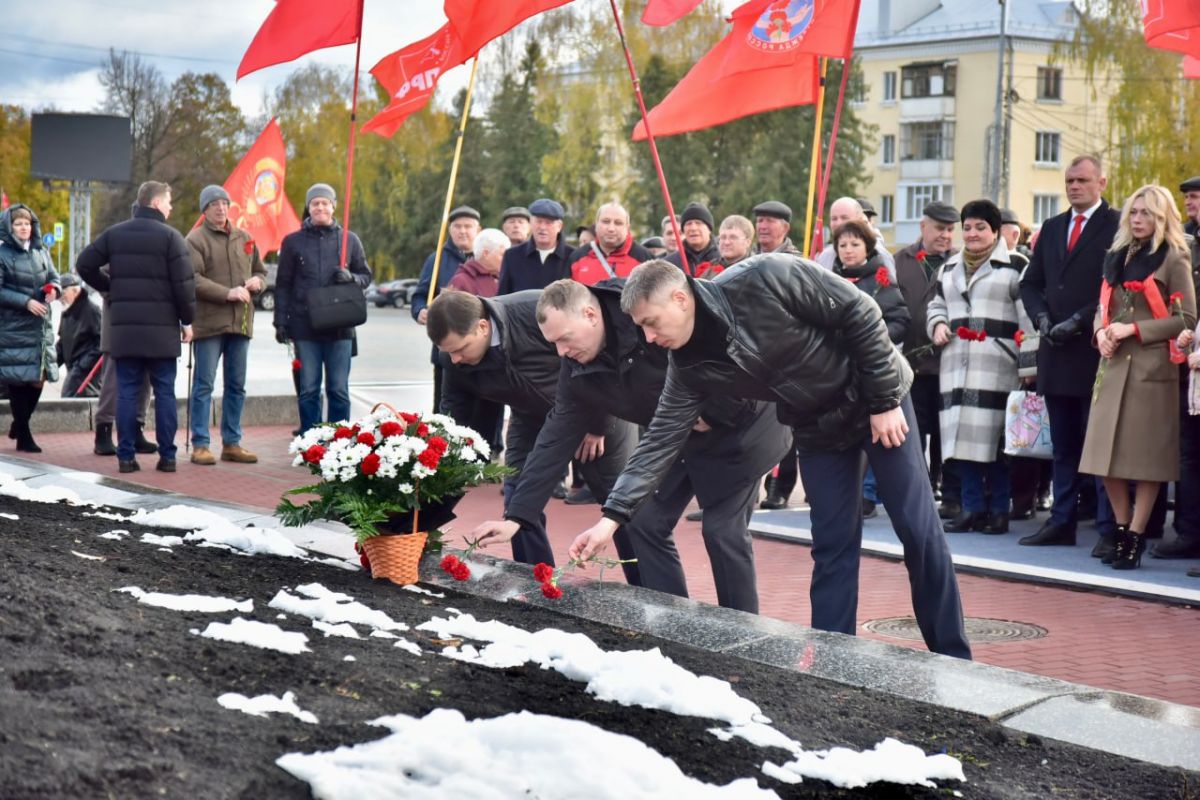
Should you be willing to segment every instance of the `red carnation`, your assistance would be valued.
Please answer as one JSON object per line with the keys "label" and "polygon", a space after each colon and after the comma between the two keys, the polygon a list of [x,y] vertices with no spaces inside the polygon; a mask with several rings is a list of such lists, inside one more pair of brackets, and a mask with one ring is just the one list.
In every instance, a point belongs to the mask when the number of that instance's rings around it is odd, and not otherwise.
{"label": "red carnation", "polygon": [[447,573],[451,572],[460,562],[457,556],[450,554],[444,557],[440,563],[440,568]]}
{"label": "red carnation", "polygon": [[388,421],[380,424],[380,434],[384,439],[392,436],[402,435],[404,429],[399,423],[392,421]]}
{"label": "red carnation", "polygon": [[429,429],[427,424],[421,423],[416,430],[416,435],[423,438],[429,435]]}
{"label": "red carnation", "polygon": [[355,434],[352,429],[344,427],[338,427],[333,435],[333,439],[336,440],[354,438]]}
{"label": "red carnation", "polygon": [[1124,289],[1131,292],[1145,292],[1145,283],[1142,281],[1126,281],[1123,285]]}
{"label": "red carnation", "polygon": [[554,569],[552,566],[543,562],[536,564],[533,570],[533,575],[536,581],[544,584],[550,582],[553,577]]}
{"label": "red carnation", "polygon": [[976,333],[975,340],[981,342],[986,340],[987,335],[985,330],[980,330]]}
{"label": "red carnation", "polygon": [[303,454],[304,461],[311,464],[316,464],[322,459],[326,452],[325,448],[318,443],[309,447]]}
{"label": "red carnation", "polygon": [[292,371],[300,371],[302,367],[302,362],[298,359],[292,359]]}
{"label": "red carnation", "polygon": [[554,600],[559,599],[563,596],[563,590],[554,584],[549,582],[544,582],[541,587],[541,592],[546,598]]}
{"label": "red carnation", "polygon": [[925,260],[927,256],[927,253],[923,248],[916,253],[916,260],[920,262]]}
{"label": "red carnation", "polygon": [[456,581],[465,581],[470,578],[471,572],[467,563],[460,561],[448,572]]}
{"label": "red carnation", "polygon": [[1183,297],[1182,292],[1173,292],[1169,297],[1169,302],[1172,304],[1178,304],[1182,305]]}
{"label": "red carnation", "polygon": [[964,326],[959,326],[956,331],[956,336],[961,339],[969,341],[973,339],[973,332],[971,329]]}
{"label": "red carnation", "polygon": [[435,451],[440,455],[444,455],[448,448],[448,443],[444,438],[437,436],[432,436],[427,441],[428,448]]}
{"label": "red carnation", "polygon": [[360,468],[363,475],[370,476],[375,475],[380,466],[381,460],[377,454],[371,453],[366,456],[362,462]]}
{"label": "red carnation", "polygon": [[374,435],[369,432],[363,432],[358,434],[357,438],[357,442],[371,447],[375,446],[376,442]]}
{"label": "red carnation", "polygon": [[887,268],[881,265],[877,270],[875,274],[875,279],[878,286],[882,288],[890,286],[891,282],[889,276]]}
{"label": "red carnation", "polygon": [[436,470],[442,454],[440,454],[431,448],[427,448],[419,454],[418,461],[426,467],[432,470]]}
{"label": "red carnation", "polygon": [[55,294],[56,290],[55,286],[51,283],[46,283],[42,288],[42,293],[46,295]]}
{"label": "red carnation", "polygon": [[250,240],[245,243],[244,248],[245,254],[250,255],[254,252],[254,241]]}
{"label": "red carnation", "polygon": [[408,412],[401,412],[400,415],[401,418],[406,424],[411,425],[419,420],[419,416]]}
{"label": "red carnation", "polygon": [[1014,340],[1018,347],[1022,346],[1025,338],[1025,334],[1022,330],[1018,330],[1014,336]]}

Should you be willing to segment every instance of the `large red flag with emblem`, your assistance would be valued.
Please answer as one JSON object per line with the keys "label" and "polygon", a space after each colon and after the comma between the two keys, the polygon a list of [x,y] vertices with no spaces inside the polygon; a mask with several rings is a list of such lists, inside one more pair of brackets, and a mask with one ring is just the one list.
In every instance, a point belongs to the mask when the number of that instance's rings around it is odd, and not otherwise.
{"label": "large red flag with emblem", "polygon": [[256,242],[260,255],[278,250],[284,237],[300,228],[300,221],[285,194],[286,150],[281,131],[275,119],[272,119],[226,181],[224,187],[231,199],[229,219],[232,224],[247,231]]}
{"label": "large red flag with emblem", "polygon": [[700,4],[703,0],[648,0],[641,19],[643,24],[654,26],[664,26],[669,25],[691,12]]}
{"label": "large red flag with emblem", "polygon": [[458,37],[465,60],[476,54],[485,44],[502,35],[523,21],[539,13],[567,4],[570,0],[458,0],[444,0],[444,12]]}
{"label": "large red flag with emblem", "polygon": [[1153,47],[1182,53],[1193,56],[1200,56],[1200,3],[1196,0],[1142,0],[1144,35],[1146,42]]}
{"label": "large red flag with emblem", "polygon": [[276,5],[262,25],[246,51],[237,71],[237,80],[261,68],[291,61],[315,50],[352,43],[357,40],[359,33],[359,21],[363,0],[276,0]]}
{"label": "large red flag with emblem", "polygon": [[732,12],[733,34],[743,46],[730,49],[725,66],[729,73],[760,69],[767,65],[780,66],[803,60],[814,55],[848,60],[852,53],[860,0],[751,0]]}
{"label": "large red flag with emblem", "polygon": [[387,91],[391,99],[389,105],[365,124],[363,129],[387,137],[392,136],[408,116],[426,106],[435,90],[438,79],[448,70],[465,62],[468,56],[464,54],[454,30],[449,23],[432,35],[384,57],[372,68],[371,73]]}
{"label": "large red flag with emblem", "polygon": [[[647,116],[655,137],[670,135],[712,127],[741,117],[786,107],[815,103],[818,91],[819,77],[815,55],[797,58],[782,66],[772,66],[769,60],[757,54],[763,65],[751,71],[730,72],[727,65],[736,51],[748,46],[732,32],[710,50]],[[639,122],[632,137],[636,141],[646,138],[644,123]]]}

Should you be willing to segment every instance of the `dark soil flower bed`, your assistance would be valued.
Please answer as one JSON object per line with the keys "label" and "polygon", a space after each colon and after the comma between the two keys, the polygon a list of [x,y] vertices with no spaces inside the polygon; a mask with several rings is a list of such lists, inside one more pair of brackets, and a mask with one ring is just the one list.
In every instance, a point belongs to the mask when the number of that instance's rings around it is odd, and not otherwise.
{"label": "dark soil flower bed", "polygon": [[[438,708],[458,709],[468,720],[524,711],[572,719],[634,737],[675,762],[686,775],[716,786],[749,777],[785,798],[829,797],[1106,798],[1194,798],[1199,776],[1013,733],[982,719],[854,689],[605,626],[586,623],[518,602],[497,603],[446,590],[444,599],[406,591],[360,573],[296,559],[238,554],[184,543],[166,552],[137,540],[143,532],[179,534],[83,515],[89,509],[0,498],[0,511],[20,519],[0,518],[0,798],[305,798],[312,790],[275,763],[283,754],[321,751],[381,739],[387,732],[363,723],[387,715],[423,716]],[[454,607],[481,620],[497,620],[531,631],[552,627],[585,634],[607,651],[659,648],[678,664],[698,674],[730,681],[738,694],[757,703],[778,729],[810,749],[838,746],[867,750],[889,736],[932,753],[947,752],[962,760],[968,782],[941,781],[938,789],[883,784],[847,791],[813,778],[792,786],[763,775],[763,761],[785,762],[786,752],[712,736],[713,721],[599,701],[579,683],[534,665],[494,670],[437,655],[446,643],[416,626]],[[359,627],[360,639],[323,637],[306,618],[267,607],[278,590],[316,582],[411,626],[404,635],[426,651],[418,657]],[[204,638],[188,631],[241,616],[307,634],[311,651],[295,655]],[[147,606],[117,589],[128,586],[171,594],[191,593],[254,601],[253,613],[200,613]],[[256,717],[222,707],[216,698],[227,693],[280,695],[295,691],[299,706],[320,718],[314,725],[284,714]],[[132,534],[121,541],[98,536],[117,527]],[[454,754],[454,740],[441,745]]]}

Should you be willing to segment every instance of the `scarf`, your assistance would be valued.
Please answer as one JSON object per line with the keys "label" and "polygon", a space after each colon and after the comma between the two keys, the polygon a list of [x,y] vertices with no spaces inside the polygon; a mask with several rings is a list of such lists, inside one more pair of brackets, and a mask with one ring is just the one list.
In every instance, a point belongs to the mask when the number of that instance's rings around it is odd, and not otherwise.
{"label": "scarf", "polygon": [[969,283],[978,268],[988,261],[993,251],[991,250],[978,255],[974,255],[964,249],[962,253],[962,261],[966,274],[966,278]]}

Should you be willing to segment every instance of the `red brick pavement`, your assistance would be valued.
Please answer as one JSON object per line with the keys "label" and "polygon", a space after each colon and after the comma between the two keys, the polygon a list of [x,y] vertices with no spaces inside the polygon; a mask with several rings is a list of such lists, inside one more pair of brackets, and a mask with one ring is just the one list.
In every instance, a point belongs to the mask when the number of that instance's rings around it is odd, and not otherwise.
{"label": "red brick pavement", "polygon": [[[1200,706],[1200,618],[1194,608],[1114,596],[1103,593],[964,574],[958,576],[967,616],[1034,623],[1049,631],[1043,639],[974,645],[976,660],[1083,684]],[[291,433],[284,426],[247,429],[244,444],[261,455],[258,465],[219,464],[210,468],[191,465],[180,450],[179,471],[173,475],[153,471],[155,456],[141,457],[142,471],[129,476],[118,475],[116,459],[92,456],[90,433],[38,434],[43,455],[15,454],[75,469],[100,473],[186,494],[272,509],[283,490],[301,484],[308,475],[291,465],[285,449]],[[807,591],[811,575],[810,551],[803,545],[762,538],[755,542],[762,614],[807,625],[809,617]],[[863,558],[858,622],[912,614],[906,573],[900,562],[867,556]],[[682,522],[677,529],[677,542],[694,599],[715,603],[715,594],[698,523]],[[564,554],[573,536],[597,519],[596,506],[574,507],[553,500],[547,512],[555,551]],[[466,534],[481,521],[500,513],[499,488],[488,486],[473,490],[459,508],[459,519],[453,524],[452,536]],[[860,635],[921,649],[923,644],[875,635],[860,629]]]}

